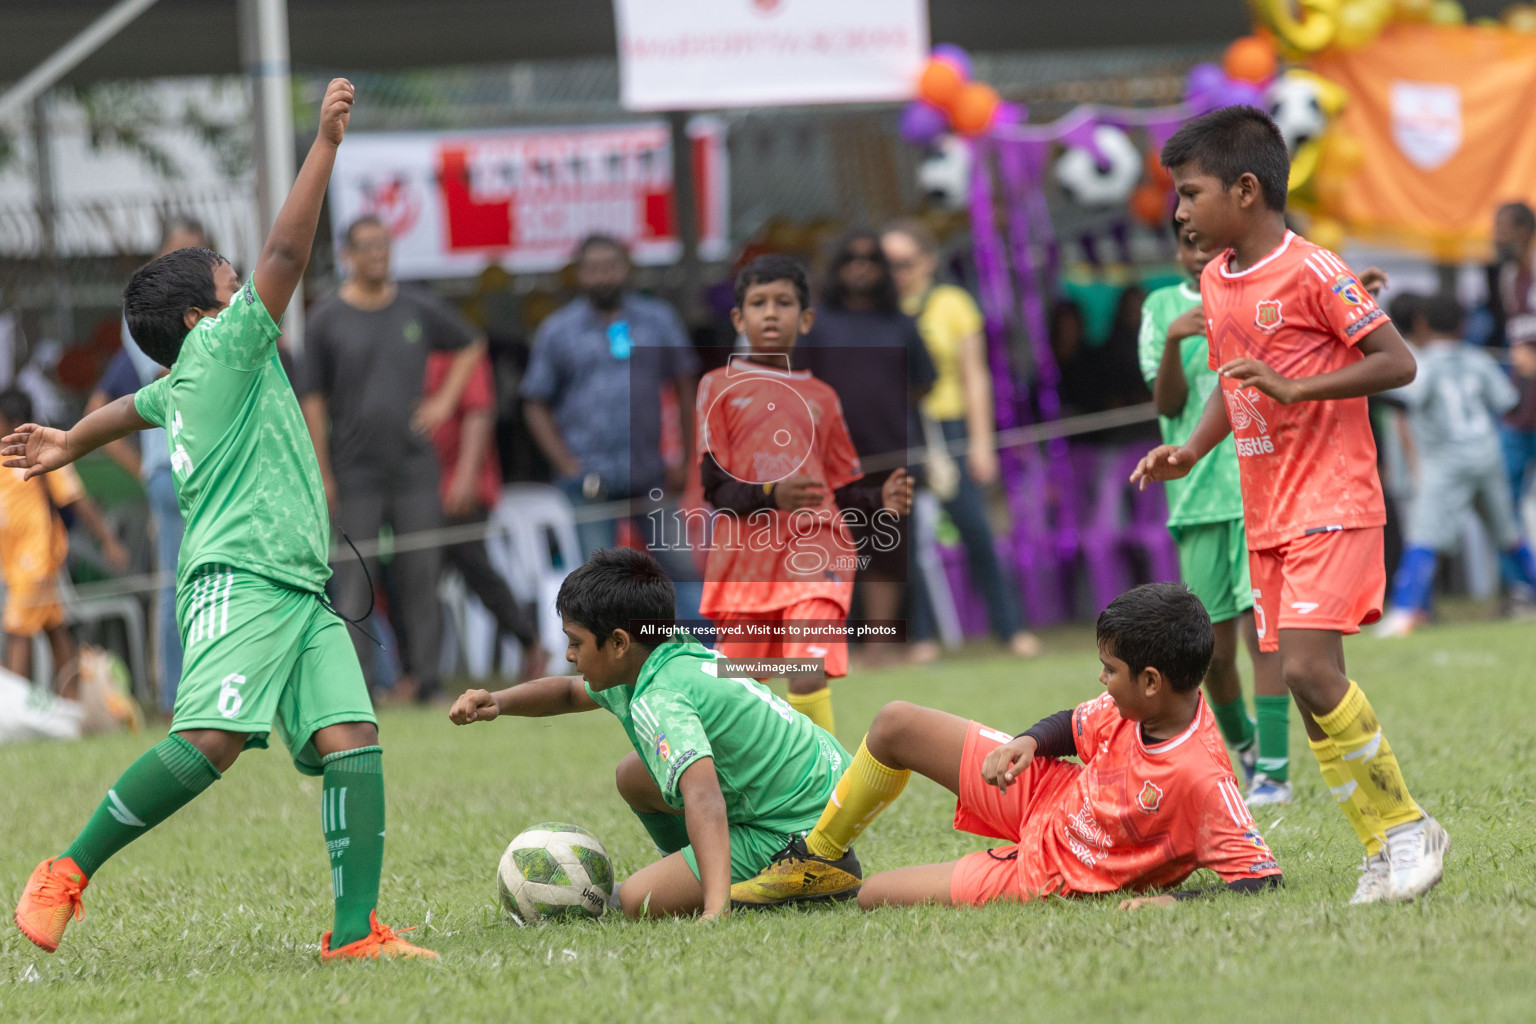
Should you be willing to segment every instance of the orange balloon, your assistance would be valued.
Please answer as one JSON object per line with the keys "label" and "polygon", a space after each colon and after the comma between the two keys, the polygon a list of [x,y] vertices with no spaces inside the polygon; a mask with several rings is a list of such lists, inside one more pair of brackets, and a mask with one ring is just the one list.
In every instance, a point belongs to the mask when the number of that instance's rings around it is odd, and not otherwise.
{"label": "orange balloon", "polygon": [[962,135],[983,135],[989,128],[1001,100],[995,89],[985,83],[969,83],[963,87],[950,110],[951,125]]}
{"label": "orange balloon", "polygon": [[1274,77],[1279,63],[1274,42],[1267,37],[1254,35],[1239,38],[1228,47],[1223,58],[1223,69],[1229,78],[1256,84],[1265,83]]}
{"label": "orange balloon", "polygon": [[958,101],[967,84],[959,69],[951,62],[940,59],[930,59],[921,73],[918,91],[920,98],[934,106],[947,111],[951,110]]}
{"label": "orange balloon", "polygon": [[1153,228],[1166,227],[1171,210],[1168,191],[1156,184],[1148,182],[1139,186],[1133,194],[1129,202],[1129,210],[1139,221]]}

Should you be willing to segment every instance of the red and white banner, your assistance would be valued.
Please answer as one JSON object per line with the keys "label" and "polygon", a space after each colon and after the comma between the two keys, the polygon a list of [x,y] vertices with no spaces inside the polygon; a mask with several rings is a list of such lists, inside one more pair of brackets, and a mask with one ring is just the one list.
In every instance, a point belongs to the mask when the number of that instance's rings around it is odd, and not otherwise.
{"label": "red and white banner", "polygon": [[[628,242],[637,264],[668,264],[680,256],[669,127],[662,121],[619,125],[453,133],[362,133],[349,135],[338,151],[330,187],[331,220],[338,239],[353,220],[366,214],[380,217],[394,236],[393,270],[402,279],[474,276],[493,263],[515,272],[549,271],[566,265],[580,239],[598,231]],[[724,128],[718,121],[696,117],[688,127],[702,258],[721,259],[726,253],[728,196]]]}
{"label": "red and white banner", "polygon": [[929,49],[927,0],[614,0],[623,105],[632,110],[688,110],[770,105],[910,100]]}

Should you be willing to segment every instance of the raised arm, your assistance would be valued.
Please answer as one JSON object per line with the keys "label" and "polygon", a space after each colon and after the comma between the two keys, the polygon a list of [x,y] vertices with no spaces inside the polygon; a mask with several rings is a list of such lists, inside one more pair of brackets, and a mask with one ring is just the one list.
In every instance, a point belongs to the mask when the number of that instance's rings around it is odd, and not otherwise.
{"label": "raised arm", "polygon": [[24,479],[30,479],[69,464],[110,442],[155,425],[147,421],[137,412],[134,395],[126,395],[90,413],[67,431],[35,424],[24,424],[0,441],[4,467],[24,469]]}
{"label": "raised arm", "polygon": [[252,275],[256,291],[274,322],[280,321],[307,267],[322,206],[337,150],[345,134],[354,98],[353,85],[345,79],[336,78],[329,83],[322,104],[318,134],[287,197],[277,215]]}
{"label": "raised arm", "polygon": [[458,725],[492,720],[503,715],[526,717],[543,717],[596,710],[599,706],[587,692],[582,678],[578,676],[556,676],[533,680],[493,693],[477,689],[468,690],[456,700],[449,712],[450,720]]}

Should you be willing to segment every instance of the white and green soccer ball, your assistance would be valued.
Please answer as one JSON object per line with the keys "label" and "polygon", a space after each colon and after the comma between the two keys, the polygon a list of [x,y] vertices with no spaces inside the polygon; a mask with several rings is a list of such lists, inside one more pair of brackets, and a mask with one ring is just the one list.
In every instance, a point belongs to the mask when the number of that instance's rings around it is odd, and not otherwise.
{"label": "white and green soccer ball", "polygon": [[521,925],[560,919],[597,919],[604,913],[613,885],[613,871],[607,851],[597,838],[580,827],[566,823],[541,823],[522,832],[512,841],[501,858],[497,872],[498,887],[503,908]]}

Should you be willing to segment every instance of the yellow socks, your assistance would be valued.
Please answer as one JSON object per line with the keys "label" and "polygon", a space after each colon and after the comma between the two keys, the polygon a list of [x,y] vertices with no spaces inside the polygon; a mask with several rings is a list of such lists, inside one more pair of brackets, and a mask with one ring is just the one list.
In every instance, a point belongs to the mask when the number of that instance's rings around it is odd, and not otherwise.
{"label": "yellow socks", "polygon": [[833,860],[841,858],[871,821],[902,792],[911,775],[911,770],[895,770],[882,764],[869,753],[862,741],[853,761],[842,777],[815,828],[806,838],[807,849],[818,856]]}
{"label": "yellow socks", "polygon": [[1379,813],[1350,774],[1337,747],[1332,739],[1326,738],[1320,741],[1308,741],[1318,762],[1323,779],[1370,856],[1380,853],[1384,839]]}
{"label": "yellow socks", "polygon": [[1409,793],[1397,761],[1366,696],[1354,681],[1350,681],[1349,689],[1341,702],[1330,712],[1314,718],[1336,747],[1349,777],[1358,785],[1358,792],[1379,814],[1382,831],[1418,820],[1424,815]]}
{"label": "yellow socks", "polygon": [[830,687],[826,686],[809,694],[799,694],[792,692],[787,693],[788,703],[797,711],[805,715],[814,723],[830,733],[835,733]]}

